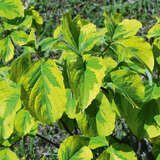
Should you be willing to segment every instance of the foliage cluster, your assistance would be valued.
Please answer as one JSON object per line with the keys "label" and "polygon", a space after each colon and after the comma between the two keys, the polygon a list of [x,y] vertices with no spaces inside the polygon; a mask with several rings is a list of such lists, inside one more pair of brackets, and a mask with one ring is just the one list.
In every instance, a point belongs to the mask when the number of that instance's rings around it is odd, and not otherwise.
{"label": "foliage cluster", "polygon": [[[155,39],[151,45],[145,39],[136,35],[142,25],[137,19],[122,19],[122,15],[117,13],[109,15],[104,11],[104,27],[97,27],[87,19],[83,19],[77,14],[73,19],[70,13],[65,13],[62,18],[62,22],[54,31],[52,36],[44,39],[40,37],[41,28],[43,24],[43,19],[33,7],[28,8],[24,10],[21,0],[0,0],[0,58],[2,64],[0,68],[0,158],[10,160],[18,160],[17,156],[11,149],[13,144],[26,135],[36,136],[39,124],[53,125],[56,122],[71,134],[60,146],[58,153],[59,160],[89,160],[94,159],[101,160],[124,159],[132,160],[137,159],[138,155],[131,144],[125,144],[114,136],[114,131],[117,119],[124,118],[131,132],[140,141],[147,138],[152,144],[153,148],[151,156],[158,160],[160,156],[159,148],[160,144],[160,73],[159,69],[160,65],[160,20],[157,16],[157,23],[147,32],[146,39]],[[59,59],[52,59],[53,55],[57,50],[63,51]]]}

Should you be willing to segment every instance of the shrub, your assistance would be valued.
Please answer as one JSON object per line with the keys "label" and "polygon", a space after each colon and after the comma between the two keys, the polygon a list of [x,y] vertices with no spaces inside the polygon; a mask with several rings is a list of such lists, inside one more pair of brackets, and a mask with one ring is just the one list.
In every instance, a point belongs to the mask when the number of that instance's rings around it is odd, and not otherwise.
{"label": "shrub", "polygon": [[[60,146],[58,156],[59,160],[75,160],[82,159],[86,160],[95,159],[101,160],[116,159],[137,159],[135,151],[131,144],[124,144],[113,135],[117,119],[124,118],[132,134],[140,141],[146,138],[153,144],[153,156],[156,157],[160,156],[159,150],[160,122],[160,86],[159,88],[160,78],[159,66],[160,64],[159,56],[160,44],[159,46],[160,29],[159,18],[157,18],[157,22],[148,32],[146,38],[150,38],[154,39],[153,44],[149,44],[144,38],[135,35],[143,25],[135,19],[122,19],[120,14],[109,15],[104,13],[105,20],[104,21],[105,27],[99,29],[92,23],[78,15],[72,19],[71,13],[64,13],[61,25],[57,27],[52,36],[42,40],[38,37],[43,23],[43,19],[33,7],[24,10],[23,3],[19,0],[4,0],[0,2],[1,9],[0,10],[0,57],[1,61],[0,74],[0,142],[1,146],[0,151],[0,159],[18,159],[16,155],[9,147],[25,135],[37,135],[38,124],[52,125],[56,122],[63,126],[71,135]],[[62,51],[60,58],[55,59],[54,53],[58,51]]]}

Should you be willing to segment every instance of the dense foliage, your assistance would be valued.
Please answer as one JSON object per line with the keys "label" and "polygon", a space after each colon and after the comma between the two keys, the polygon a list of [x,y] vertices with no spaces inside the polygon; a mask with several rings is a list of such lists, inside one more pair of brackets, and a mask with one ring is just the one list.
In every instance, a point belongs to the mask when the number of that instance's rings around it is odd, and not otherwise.
{"label": "dense foliage", "polygon": [[[137,158],[134,148],[129,144],[124,144],[120,140],[115,138],[113,134],[115,129],[117,119],[124,118],[131,132],[139,140],[148,139],[153,146],[152,155],[155,159],[160,157],[159,149],[160,145],[159,139],[160,135],[160,74],[159,70],[160,64],[160,19],[157,17],[157,22],[148,32],[145,39],[141,37],[136,35],[139,30],[143,25],[135,19],[122,19],[120,14],[109,15],[104,11],[104,21],[105,27],[98,28],[92,23],[78,15],[72,19],[71,13],[65,13],[62,18],[62,22],[53,33],[53,36],[43,39],[39,38],[40,29],[43,23],[43,19],[33,7],[24,10],[24,6],[20,0],[0,0],[0,57],[1,61],[0,74],[0,158],[10,160],[19,158],[15,154],[11,149],[11,145],[26,135],[37,135],[38,124],[52,125],[57,122],[66,129],[72,136],[68,137],[60,146],[58,154],[59,160],[88,160],[93,159],[104,160],[121,159],[136,160]],[[60,58],[55,59],[53,54],[58,51],[62,52]],[[146,39],[151,39],[153,43],[149,44]]]}

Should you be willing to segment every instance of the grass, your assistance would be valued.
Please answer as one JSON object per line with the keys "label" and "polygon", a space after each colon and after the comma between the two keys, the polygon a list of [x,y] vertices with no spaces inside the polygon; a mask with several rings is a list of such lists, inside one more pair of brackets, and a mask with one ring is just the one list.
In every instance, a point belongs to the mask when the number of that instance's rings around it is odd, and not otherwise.
{"label": "grass", "polygon": [[[52,36],[53,31],[60,23],[62,15],[66,12],[69,11],[71,12],[73,16],[79,14],[83,17],[88,19],[95,24],[100,27],[104,26],[103,22],[104,18],[103,16],[103,12],[106,11],[110,13],[114,13],[118,12],[122,14],[125,18],[134,18],[139,20],[144,24],[144,28],[149,26],[153,23],[153,19],[155,15],[160,16],[160,0],[107,0],[94,0],[90,1],[76,0],[58,0],[60,1],[54,0],[31,0],[29,4],[35,6],[35,9],[39,11],[40,13],[44,18],[44,23],[43,30],[41,33],[41,37],[45,37]],[[130,2],[128,1],[132,1],[132,3]]]}

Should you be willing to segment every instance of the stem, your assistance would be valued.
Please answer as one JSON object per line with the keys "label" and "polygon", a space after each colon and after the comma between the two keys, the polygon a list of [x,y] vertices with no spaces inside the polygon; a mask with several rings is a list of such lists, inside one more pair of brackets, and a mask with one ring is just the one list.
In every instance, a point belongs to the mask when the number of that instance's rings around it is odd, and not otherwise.
{"label": "stem", "polygon": [[[37,132],[36,136],[51,144],[57,148],[59,148],[59,144],[55,143],[44,137],[38,133]],[[15,143],[10,146],[11,149],[13,149],[13,146],[17,144],[21,139],[19,138]],[[5,147],[3,148],[7,147],[0,144],[0,147]]]}
{"label": "stem", "polygon": [[160,75],[159,64],[158,67],[158,84],[160,84]]}
{"label": "stem", "polygon": [[38,133],[35,135],[40,138],[53,145],[57,148],[59,148],[59,144],[55,143],[44,137]]}
{"label": "stem", "polygon": [[78,128],[75,128],[75,134],[78,135],[79,133]]}
{"label": "stem", "polygon": [[73,134],[68,128],[64,121],[62,119],[60,120],[63,126],[68,133],[72,136],[73,136]]}
{"label": "stem", "polygon": [[138,145],[138,146],[136,154],[139,156],[141,155],[141,146],[142,148],[141,143],[139,140]]}

